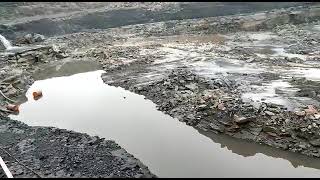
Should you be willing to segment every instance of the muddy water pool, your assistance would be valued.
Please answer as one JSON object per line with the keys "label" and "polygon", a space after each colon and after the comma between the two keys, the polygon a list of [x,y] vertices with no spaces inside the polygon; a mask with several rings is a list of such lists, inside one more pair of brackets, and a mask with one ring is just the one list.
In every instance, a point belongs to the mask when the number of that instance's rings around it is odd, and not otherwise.
{"label": "muddy water pool", "polygon": [[[94,71],[59,77],[45,77],[46,79],[36,81],[26,93],[28,101],[22,104],[18,115],[11,115],[12,118],[33,126],[52,126],[86,133],[114,140],[121,146],[140,160],[155,174],[160,177],[320,177],[320,171],[319,160],[279,150],[256,144],[248,143],[228,137],[200,133],[195,129],[157,110],[155,104],[141,96],[117,87],[104,84],[101,78],[102,70]],[[37,101],[32,99],[32,92],[36,90],[42,90],[44,96]]]}

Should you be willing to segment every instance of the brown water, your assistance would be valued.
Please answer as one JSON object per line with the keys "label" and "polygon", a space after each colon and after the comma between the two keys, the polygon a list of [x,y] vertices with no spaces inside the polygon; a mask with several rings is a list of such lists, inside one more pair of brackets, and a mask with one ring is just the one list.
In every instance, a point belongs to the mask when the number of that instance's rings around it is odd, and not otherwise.
{"label": "brown water", "polygon": [[[142,96],[122,89],[104,84],[101,78],[102,71],[94,71],[85,73],[76,74],[71,76],[57,77],[36,81],[27,92],[28,101],[21,105],[21,111],[19,115],[10,117],[34,126],[51,126],[78,131],[114,140],[125,149],[143,162],[155,174],[160,177],[320,177],[319,160],[288,152],[223,136],[214,135],[199,131],[161,112],[156,110],[156,105]],[[31,98],[32,91],[39,89],[43,91],[43,97],[36,101]]]}
{"label": "brown water", "polygon": [[53,77],[69,76],[74,74],[92,71],[94,71],[101,68],[99,64],[93,61],[76,60],[71,58],[65,58],[65,59],[48,64],[44,64],[42,68],[41,66],[40,68],[41,69],[34,73],[33,78],[36,80],[41,80]]}

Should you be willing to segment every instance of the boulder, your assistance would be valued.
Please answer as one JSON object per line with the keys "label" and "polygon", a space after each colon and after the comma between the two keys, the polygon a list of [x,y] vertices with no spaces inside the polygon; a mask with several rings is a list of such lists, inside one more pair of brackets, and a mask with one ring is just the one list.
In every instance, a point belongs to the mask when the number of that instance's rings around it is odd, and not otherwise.
{"label": "boulder", "polygon": [[23,37],[24,41],[25,42],[29,44],[33,43],[32,42],[32,36],[33,38],[32,34],[28,34]]}
{"label": "boulder", "polygon": [[307,97],[312,98],[316,97],[317,94],[316,93],[312,88],[304,88],[302,89],[297,92],[297,96],[303,97]]}
{"label": "boulder", "polygon": [[31,34],[26,34],[25,36],[18,38],[17,37],[16,43],[21,44],[30,44],[38,42],[41,42],[45,40],[45,37],[44,36],[40,34],[33,33]]}
{"label": "boulder", "polygon": [[185,85],[185,87],[192,91],[194,91],[198,88],[196,84],[194,83],[189,84]]}
{"label": "boulder", "polygon": [[297,111],[294,113],[298,116],[305,116],[306,114],[306,112],[304,111]]}
{"label": "boulder", "polygon": [[34,34],[33,39],[34,42],[41,42],[45,40],[45,37],[43,35],[39,34]]}
{"label": "boulder", "polygon": [[222,111],[226,110],[225,105],[224,107],[224,103],[219,103],[221,104],[217,104],[219,105],[217,106],[219,110],[223,110]]}
{"label": "boulder", "polygon": [[202,111],[206,109],[207,107],[207,105],[206,104],[202,104],[200,105],[196,108],[200,111]]}
{"label": "boulder", "polygon": [[251,118],[247,118],[242,116],[234,115],[234,122],[238,123],[239,124],[247,123],[247,122],[251,121]]}
{"label": "boulder", "polygon": [[209,124],[210,129],[217,131],[221,133],[224,131],[224,127],[223,126],[212,123]]}
{"label": "boulder", "polygon": [[265,111],[265,115],[266,114],[270,116],[274,116],[275,114],[274,113],[269,111]]}

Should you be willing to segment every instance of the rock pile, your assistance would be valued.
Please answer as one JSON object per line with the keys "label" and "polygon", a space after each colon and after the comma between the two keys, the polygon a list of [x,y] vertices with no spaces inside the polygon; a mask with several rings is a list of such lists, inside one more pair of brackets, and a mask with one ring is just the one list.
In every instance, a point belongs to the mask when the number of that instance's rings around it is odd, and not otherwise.
{"label": "rock pile", "polygon": [[227,134],[234,137],[253,141],[288,150],[295,152],[300,152],[307,155],[320,157],[320,132],[319,134],[320,116],[316,107],[309,105],[304,110],[290,111],[280,105],[269,103],[263,103],[260,107],[256,108],[250,104],[243,102],[235,87],[236,83],[217,78],[208,80],[199,77],[190,71],[181,68],[170,73],[167,78],[147,86],[136,86],[131,89],[140,94],[144,95],[158,105],[158,109],[192,126],[205,130],[214,132]]}
{"label": "rock pile", "polygon": [[31,33],[33,34],[28,34],[22,37],[18,37],[15,42],[17,44],[32,44],[42,42],[46,39],[45,38],[43,35],[35,33]]}

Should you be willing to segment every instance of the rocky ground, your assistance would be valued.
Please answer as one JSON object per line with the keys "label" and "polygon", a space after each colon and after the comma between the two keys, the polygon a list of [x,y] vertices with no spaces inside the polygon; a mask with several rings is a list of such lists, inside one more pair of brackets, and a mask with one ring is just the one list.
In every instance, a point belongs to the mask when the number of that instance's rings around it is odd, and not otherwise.
{"label": "rocky ground", "polygon": [[0,178],[6,178],[5,172],[1,169],[0,172]]}
{"label": "rocky ground", "polygon": [[64,17],[72,15],[73,16],[80,14],[83,14],[91,12],[116,10],[120,9],[141,8],[151,9],[154,10],[172,7],[173,6],[177,6],[178,3],[172,2],[167,2],[163,3],[157,2],[146,2],[142,3],[138,2],[112,2],[114,3],[106,2],[42,2],[38,3],[32,2],[2,2],[2,8],[0,8],[0,12],[1,16],[0,21],[2,23],[15,23],[38,20],[38,19],[51,18]]}
{"label": "rocky ground", "polygon": [[[155,177],[150,172],[147,167],[140,162],[114,142],[109,140],[105,140],[98,137],[92,137],[88,135],[55,128],[35,127],[31,127],[21,123],[3,117],[0,121],[1,147],[1,155],[14,177],[134,177],[138,178],[145,177]],[[3,149],[10,153],[13,157],[3,151]],[[15,159],[19,159],[18,163]]]}
{"label": "rocky ground", "polygon": [[[317,110],[319,106],[318,95],[318,81],[309,77],[304,77],[292,71],[310,68],[315,71],[318,67],[318,32],[312,31],[308,27],[316,26],[317,22],[314,14],[310,17],[303,16],[303,11],[295,13],[288,11],[298,17],[299,21],[284,19],[289,14],[283,13],[280,22],[276,11],[274,18],[264,20],[263,14],[239,17],[228,17],[208,19],[203,20],[208,26],[199,28],[201,22],[179,21],[170,29],[175,30],[170,36],[166,26],[160,23],[149,25],[159,31],[167,33],[159,38],[155,38],[155,31],[149,38],[150,26],[146,27],[142,33],[143,25],[136,29],[142,34],[148,34],[145,39],[128,40],[121,44],[123,48],[140,47],[140,58],[145,60],[132,62],[129,66],[122,66],[110,69],[107,65],[104,66],[107,72],[103,77],[106,83],[122,87],[140,94],[144,95],[158,105],[159,110],[163,111],[194,127],[213,132],[227,134],[236,138],[244,139],[316,157],[320,157],[319,144],[319,115]],[[274,97],[263,97],[258,100],[248,102],[243,99],[243,95],[249,92],[255,92],[257,97],[260,91],[255,91],[257,86],[263,89],[266,83],[275,82],[280,80],[298,89],[290,93],[283,92],[283,87],[276,87]],[[294,57],[287,55],[274,55],[269,46],[276,46],[281,47],[288,53],[293,53]],[[290,100],[284,104],[273,102],[273,98],[285,99],[286,95],[291,98],[306,97],[302,100]],[[244,26],[243,21],[249,25],[252,17],[262,20],[257,22],[253,21],[250,26]],[[182,24],[192,28],[179,29]],[[195,31],[202,35],[194,35]],[[254,37],[255,33],[259,33],[258,37]],[[293,105],[286,107],[286,103]],[[309,22],[311,18],[316,21]],[[284,20],[287,24],[281,24]],[[161,56],[155,59],[154,56]],[[318,77],[315,72],[314,77]],[[267,38],[263,37],[267,34]]]}
{"label": "rocky ground", "polygon": [[[40,69],[41,65],[62,61],[66,58],[98,62],[106,72],[101,78],[110,85],[119,86],[145,96],[158,105],[158,109],[196,128],[216,133],[222,133],[238,138],[316,157],[320,156],[320,145],[319,84],[317,76],[319,67],[319,6],[311,6],[290,8],[252,14],[174,20],[137,24],[98,30],[94,32],[81,32],[49,37],[45,37],[35,34],[19,36],[12,40],[15,45],[31,48],[16,51],[10,54],[2,52],[0,62],[1,90],[6,96],[20,102],[24,101],[23,94],[34,81],[33,73]],[[1,110],[0,132],[9,135],[13,143],[6,142],[0,147],[8,149],[15,156],[43,176],[63,177],[68,176],[123,176],[127,177],[144,176],[153,176],[146,168],[127,154],[123,161],[116,152],[125,151],[112,142],[97,138],[90,144],[92,137],[81,134],[75,138],[73,132],[51,128],[29,127],[6,118],[8,112]],[[9,167],[14,169],[15,175],[23,177],[35,175],[19,166],[12,160],[8,160]],[[114,169],[100,169],[84,172],[83,169],[90,168],[97,158],[103,163],[115,165]],[[80,153],[69,158],[53,159],[52,154],[63,154],[76,151]],[[98,155],[93,157],[83,150],[84,146],[92,151],[103,152],[109,156]],[[45,139],[54,139],[56,152],[47,151],[46,145],[52,147]],[[88,160],[85,164],[77,163],[69,167],[70,162],[80,161],[80,157]],[[0,96],[0,103],[3,108],[9,101]],[[21,137],[22,132],[28,133],[27,140]],[[48,163],[54,164],[54,168],[49,169]],[[72,168],[60,170],[65,166]],[[43,134],[43,138],[35,138]],[[65,138],[67,133],[69,138]]]}
{"label": "rocky ground", "polygon": [[[0,96],[0,102],[1,106],[0,113],[0,141],[1,155],[14,177],[141,177],[156,177],[148,169],[148,168],[118,145],[114,141],[106,140],[84,134],[55,128],[37,127],[31,127],[19,122],[12,120],[6,116],[10,113],[15,113],[9,111],[4,107],[8,104],[20,104],[26,100],[24,94],[29,86],[34,82],[33,73],[41,68],[41,65],[58,61],[63,58],[68,57],[65,53],[54,46],[44,46],[38,47],[30,34],[31,39],[24,38],[23,45],[30,45],[30,47],[17,50],[16,52],[3,54],[1,58],[1,91],[5,96]],[[1,177],[5,175],[1,173]]]}
{"label": "rocky ground", "polygon": [[314,156],[319,157],[319,124],[317,111],[311,104],[303,111],[294,112],[288,111],[283,106],[272,103],[263,103],[258,109],[248,103],[243,102],[236,89],[236,85],[232,83],[228,84],[218,79],[214,79],[210,81],[203,79],[191,72],[182,69],[173,72],[165,79],[150,85],[133,88],[133,91],[144,95],[158,104],[159,109],[178,119],[198,128],[211,131],[218,133],[224,133],[234,137],[249,140],[292,151]]}

